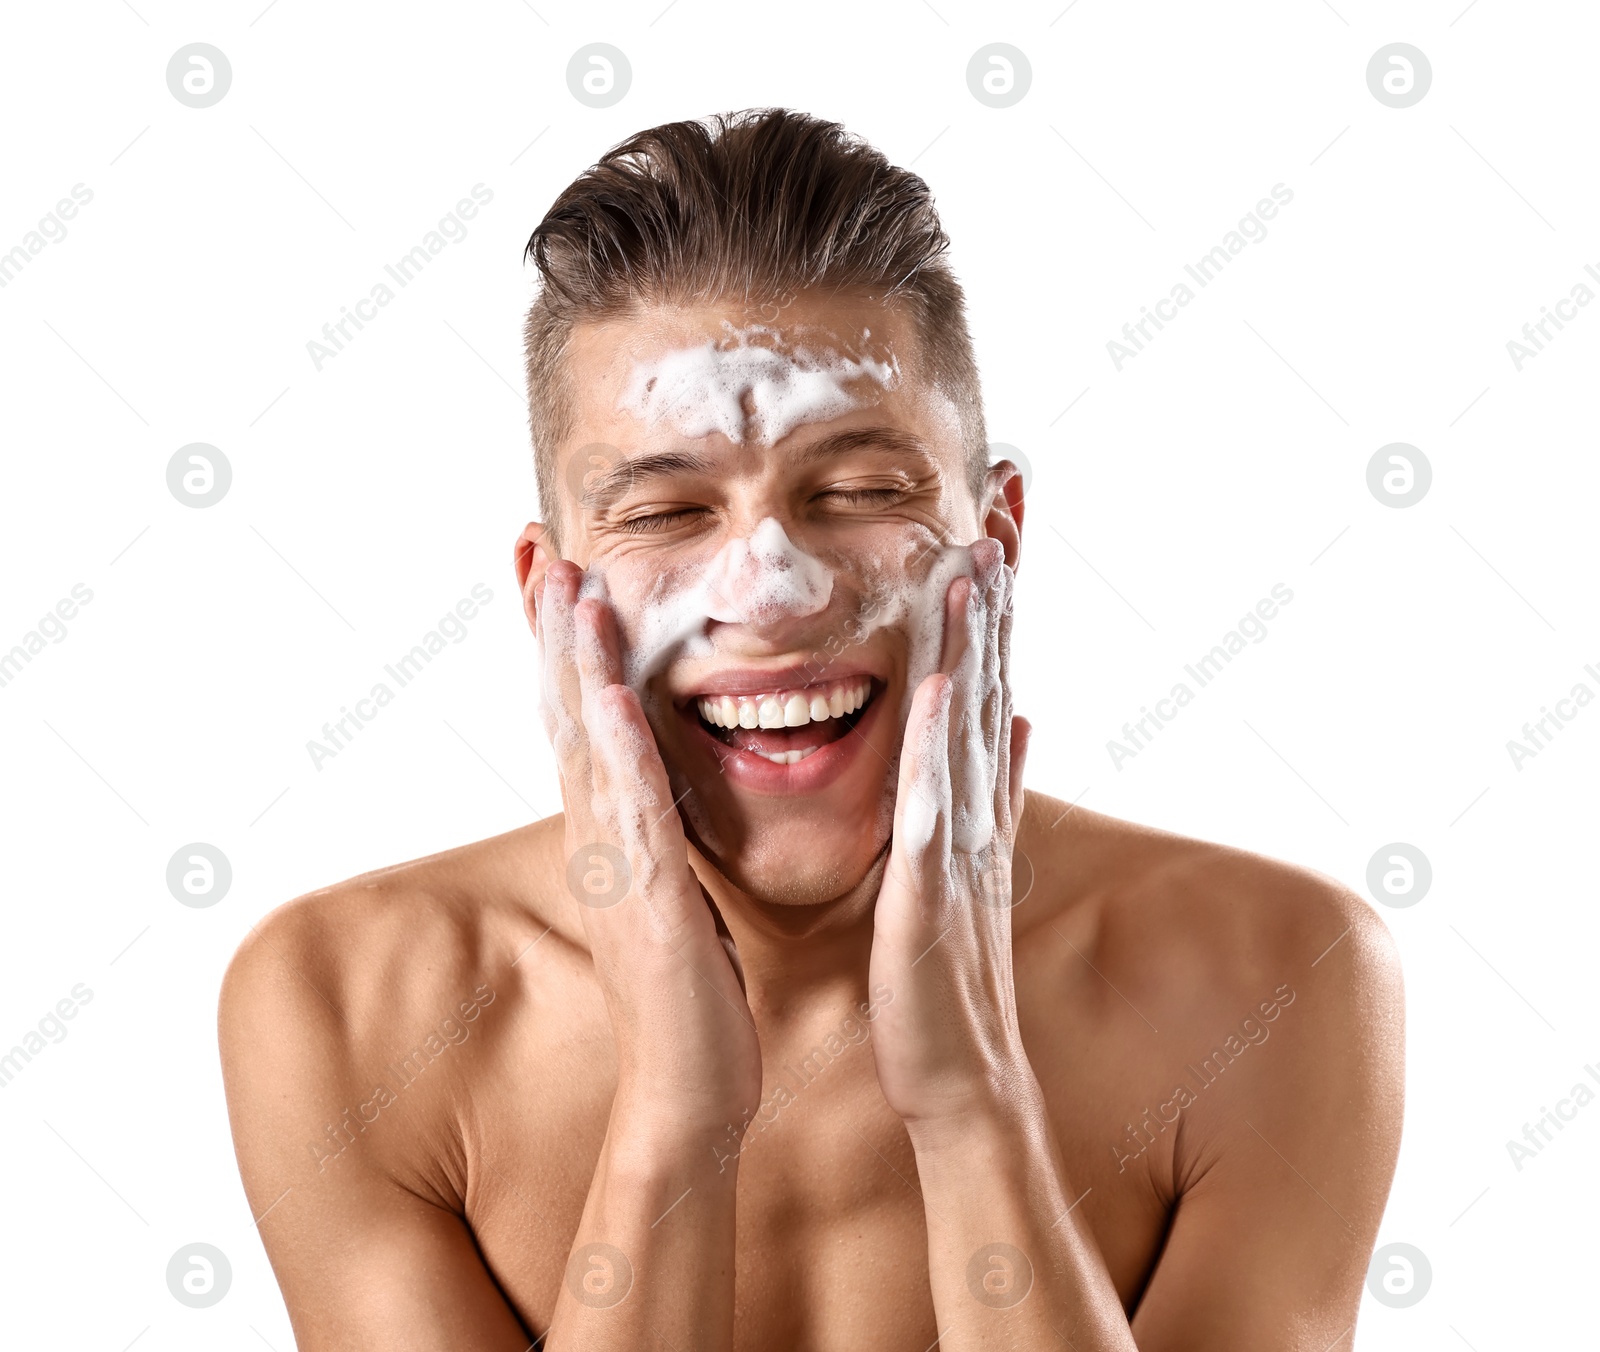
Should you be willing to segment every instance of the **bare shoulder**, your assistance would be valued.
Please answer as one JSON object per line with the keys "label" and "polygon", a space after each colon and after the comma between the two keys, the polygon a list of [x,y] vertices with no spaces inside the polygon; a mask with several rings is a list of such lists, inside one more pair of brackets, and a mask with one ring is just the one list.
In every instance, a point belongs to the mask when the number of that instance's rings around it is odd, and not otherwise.
{"label": "bare shoulder", "polygon": [[1396,949],[1387,928],[1369,903],[1334,879],[1311,869],[1234,847],[1196,839],[1098,814],[1031,791],[1018,847],[1027,850],[1045,894],[1033,916],[1018,908],[1019,929],[1048,924],[1072,936],[1077,947],[1094,953],[1096,966],[1123,986],[1180,1017],[1230,1009],[1256,992],[1270,992],[1282,983],[1316,984],[1332,1015],[1346,1017],[1362,1006],[1390,1014],[1400,998],[1401,980]]}
{"label": "bare shoulder", "polygon": [[1183,1207],[1184,1233],[1215,1235],[1247,1216],[1272,1216],[1279,1230],[1303,1210],[1307,1232],[1328,1243],[1318,1260],[1344,1284],[1357,1283],[1383,1208],[1398,1151],[1403,1105],[1404,1055],[1403,987],[1396,948],[1386,927],[1368,902],[1329,876],[1252,852],[1137,825],[1031,794],[1017,846],[1028,854],[1038,892],[1016,908],[1017,971],[1032,970],[1037,1027],[1070,1028],[1083,1051],[1056,1064],[1063,1083],[1095,1088],[1110,1114],[1134,1113],[1114,1149],[1118,1173],[1133,1169],[1148,1180],[1152,1196]]}
{"label": "bare shoulder", "polygon": [[[254,924],[225,971],[219,999],[219,1041],[229,1108],[248,1186],[253,1166],[278,1175],[309,1160],[326,1170],[326,1154],[359,1132],[370,1157],[401,1171],[417,1133],[447,1136],[451,1094],[438,1094],[469,1064],[472,1026],[488,1005],[508,994],[506,979],[521,949],[566,920],[550,898],[549,867],[559,850],[560,824],[548,822],[352,878],[292,899]],[[406,1084],[407,1066],[443,1066],[407,1097],[417,1105],[394,1130],[366,1131]],[[446,1155],[431,1176],[406,1182],[444,1205],[455,1201],[455,1171]]]}
{"label": "bare shoulder", "polygon": [[1405,1066],[1405,1002],[1395,941],[1369,903],[1332,878],[1276,859],[1104,816],[1031,794],[1017,846],[1028,853],[1039,895],[1017,909],[1019,951],[1031,932],[1050,940],[1029,947],[1052,956],[1033,981],[1063,991],[1049,1014],[1095,1028],[1106,1074],[1115,1082],[1146,1074],[1146,1092],[1183,1105],[1182,1130],[1159,1133],[1169,1153],[1163,1187],[1179,1190],[1239,1139],[1255,1139],[1245,1124],[1306,1138],[1306,1148],[1351,1150],[1372,1160],[1392,1159],[1398,1147]]}
{"label": "bare shoulder", "polygon": [[551,835],[559,842],[559,829],[542,824],[364,874],[306,894],[281,905],[256,924],[233,957],[223,981],[221,1004],[225,1023],[230,1014],[305,1018],[337,1028],[342,1038],[357,1048],[388,1030],[397,1005],[456,990],[515,956],[518,936],[535,937],[544,926],[560,919],[560,908],[549,905],[548,887],[541,887]]}

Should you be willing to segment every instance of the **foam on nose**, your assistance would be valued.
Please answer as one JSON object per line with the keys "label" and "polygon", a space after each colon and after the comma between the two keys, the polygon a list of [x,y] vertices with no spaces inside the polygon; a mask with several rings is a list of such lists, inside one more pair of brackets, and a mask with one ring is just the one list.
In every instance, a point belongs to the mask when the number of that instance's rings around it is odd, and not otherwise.
{"label": "foam on nose", "polygon": [[[709,656],[714,650],[706,628],[711,621],[759,625],[815,614],[828,607],[835,575],[824,564],[794,544],[776,518],[764,518],[749,537],[729,540],[707,564],[683,566],[658,578],[641,604],[624,656],[624,680],[638,691],[676,655]],[[606,596],[604,576],[593,570],[587,574],[580,595]]]}
{"label": "foam on nose", "polygon": [[708,618],[724,621],[758,624],[815,614],[828,606],[835,577],[825,565],[793,544],[776,518],[764,518],[749,538],[729,541],[708,566],[705,579]]}

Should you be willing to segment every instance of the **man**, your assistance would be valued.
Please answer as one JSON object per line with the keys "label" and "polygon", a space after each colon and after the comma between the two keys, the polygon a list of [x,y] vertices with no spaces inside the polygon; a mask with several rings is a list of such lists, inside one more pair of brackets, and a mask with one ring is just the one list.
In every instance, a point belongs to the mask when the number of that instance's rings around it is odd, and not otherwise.
{"label": "man", "polygon": [[529,243],[543,282],[527,323],[529,390],[543,522],[521,532],[514,563],[540,651],[542,711],[562,775],[563,817],[343,883],[279,908],[238,952],[222,989],[220,1040],[242,1177],[303,1349],[556,1349],[1140,1349],[1156,1352],[1347,1347],[1398,1147],[1402,1099],[1401,982],[1389,936],[1363,902],[1329,880],[1270,860],[1101,817],[1021,786],[1029,727],[1012,713],[1006,672],[1024,504],[1015,466],[988,466],[977,377],[957,285],[926,184],[827,122],[772,110],[654,128],[617,148],[565,190]]}

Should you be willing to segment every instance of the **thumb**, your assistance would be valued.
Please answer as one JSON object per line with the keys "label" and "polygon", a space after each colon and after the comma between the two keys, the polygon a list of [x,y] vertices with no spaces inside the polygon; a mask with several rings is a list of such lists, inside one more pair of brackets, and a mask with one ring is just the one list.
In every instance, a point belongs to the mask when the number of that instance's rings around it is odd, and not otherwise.
{"label": "thumb", "polygon": [[1032,731],[1031,723],[1021,715],[1012,718],[1009,758],[1009,789],[1012,831],[1016,831],[1020,822],[1024,805],[1024,793],[1023,774]]}

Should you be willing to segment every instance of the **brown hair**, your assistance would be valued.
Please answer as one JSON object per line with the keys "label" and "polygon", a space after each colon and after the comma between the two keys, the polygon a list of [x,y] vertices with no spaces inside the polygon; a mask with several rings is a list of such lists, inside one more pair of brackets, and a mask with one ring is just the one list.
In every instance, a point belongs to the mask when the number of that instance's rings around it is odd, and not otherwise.
{"label": "brown hair", "polygon": [[944,257],[949,246],[926,183],[838,124],[786,109],[752,109],[653,127],[617,145],[562,192],[531,236],[526,251],[542,278],[523,331],[538,490],[547,527],[560,530],[555,449],[570,435],[574,410],[562,363],[574,323],[628,315],[642,304],[714,303],[734,297],[763,304],[807,288],[869,290],[887,303],[907,308],[919,339],[924,374],[958,406],[970,480],[975,495],[980,491],[988,462],[980,389],[961,288]]}

